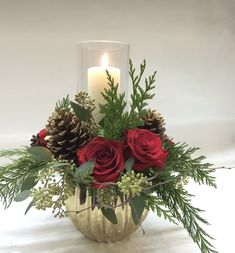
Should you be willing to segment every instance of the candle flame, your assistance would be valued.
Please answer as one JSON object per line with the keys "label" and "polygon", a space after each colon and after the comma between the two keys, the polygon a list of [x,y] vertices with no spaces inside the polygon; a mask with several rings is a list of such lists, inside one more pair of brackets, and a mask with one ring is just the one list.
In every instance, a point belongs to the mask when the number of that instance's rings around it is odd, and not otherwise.
{"label": "candle flame", "polygon": [[104,53],[101,59],[101,66],[104,67],[108,67],[108,54],[106,53]]}

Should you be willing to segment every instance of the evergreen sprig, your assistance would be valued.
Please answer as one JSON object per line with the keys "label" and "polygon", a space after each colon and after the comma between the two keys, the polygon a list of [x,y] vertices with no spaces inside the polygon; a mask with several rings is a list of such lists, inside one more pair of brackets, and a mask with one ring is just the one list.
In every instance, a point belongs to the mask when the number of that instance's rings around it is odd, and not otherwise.
{"label": "evergreen sprig", "polygon": [[56,103],[55,110],[55,111],[66,110],[64,111],[69,111],[71,110],[71,106],[69,96],[68,94],[66,97],[62,98],[62,100],[60,100]]}
{"label": "evergreen sprig", "polygon": [[[201,215],[202,210],[191,205],[191,200],[193,195],[189,194],[184,188],[183,182],[185,178],[192,179],[197,183],[202,184],[206,184],[209,186],[216,187],[215,177],[211,175],[215,170],[211,168],[211,164],[204,162],[205,157],[203,156],[196,157],[194,153],[199,149],[197,148],[190,148],[186,143],[172,143],[172,141],[167,140],[164,144],[169,153],[166,165],[163,171],[152,169],[147,172],[149,180],[152,177],[152,186],[145,189],[146,194],[145,197],[147,207],[155,211],[159,216],[164,215],[162,216],[171,221],[168,216],[170,211],[170,218],[174,218],[184,226],[194,241],[196,242],[203,253],[216,253],[215,249],[209,241],[209,239],[214,239],[209,236],[201,226],[200,223],[209,224]],[[160,207],[164,206],[167,210],[159,208]]]}
{"label": "evergreen sprig", "polygon": [[132,82],[132,92],[130,104],[130,112],[126,111],[127,104],[125,94],[126,93],[119,93],[118,88],[118,84],[119,83],[115,84],[114,80],[108,71],[106,71],[107,75],[108,84],[108,88],[101,93],[106,103],[100,106],[100,112],[104,114],[103,124],[103,134],[105,138],[112,139],[120,139],[123,133],[123,129],[130,129],[135,128],[143,124],[143,122],[140,117],[144,112],[147,105],[147,101],[153,98],[155,94],[152,94],[151,91],[155,88],[154,84],[155,80],[156,72],[152,75],[145,79],[145,84],[142,88],[141,83],[146,66],[146,61],[144,60],[140,65],[140,71],[139,75],[136,75],[136,71],[131,60],[129,61],[130,69],[129,74],[131,78]]}
{"label": "evergreen sprig", "polygon": [[146,194],[144,195],[145,199],[145,207],[149,210],[150,210],[158,215],[156,216],[162,217],[166,220],[173,223],[177,225],[178,224],[175,217],[173,216],[171,212],[165,205],[164,201],[157,197],[157,196],[150,194]]}
{"label": "evergreen sprig", "polygon": [[13,157],[25,154],[25,148],[19,148],[17,149],[8,149],[0,150],[0,157],[4,157],[6,158]]}
{"label": "evergreen sprig", "polygon": [[125,108],[127,104],[124,99],[125,98],[125,94],[124,93],[120,94],[118,92],[118,84],[115,84],[114,80],[108,71],[106,71],[107,75],[108,84],[109,88],[105,88],[103,92],[101,93],[106,102],[105,104],[100,104],[100,112],[104,114],[104,122],[103,126],[104,136],[105,137],[109,139],[120,139],[120,138],[122,134],[122,130],[126,127],[128,116],[128,114],[124,112]]}
{"label": "evergreen sprig", "polygon": [[166,146],[169,154],[166,164],[165,170],[171,172],[178,172],[183,177],[188,177],[192,179],[199,184],[205,184],[216,188],[215,178],[212,174],[215,170],[211,168],[212,164],[205,162],[206,157],[200,156],[193,158],[194,153],[200,148],[193,148],[189,147],[186,143],[177,143],[175,144],[171,143]]}
{"label": "evergreen sprig", "polygon": [[15,149],[11,151],[9,150],[1,151],[1,156],[7,157],[14,156],[18,156],[10,161],[12,162],[0,166],[0,198],[6,208],[8,208],[18,194],[22,191],[22,187],[28,178],[32,178],[36,176],[39,170],[45,168],[46,162],[35,161],[28,153],[27,150],[19,149],[18,151]]}
{"label": "evergreen sprig", "polygon": [[156,189],[157,196],[162,200],[165,205],[176,219],[181,222],[193,240],[200,248],[202,253],[218,253],[213,246],[209,241],[210,239],[214,239],[202,228],[201,224],[209,224],[205,219],[201,217],[202,210],[191,205],[191,201],[192,195],[182,188],[176,187],[176,185],[171,183],[165,184],[159,185]]}
{"label": "evergreen sprig", "polygon": [[146,68],[146,61],[144,60],[140,65],[140,71],[139,75],[136,75],[135,71],[136,71],[130,58],[129,62],[130,70],[129,69],[129,74],[131,78],[133,91],[131,95],[131,103],[130,105],[131,109],[130,114],[137,110],[138,114],[142,114],[144,108],[148,105],[147,101],[152,99],[155,95],[156,94],[152,94],[149,92],[155,88],[154,82],[155,82],[156,71],[151,75],[147,78],[145,78],[145,88],[142,88],[140,84],[141,81]]}

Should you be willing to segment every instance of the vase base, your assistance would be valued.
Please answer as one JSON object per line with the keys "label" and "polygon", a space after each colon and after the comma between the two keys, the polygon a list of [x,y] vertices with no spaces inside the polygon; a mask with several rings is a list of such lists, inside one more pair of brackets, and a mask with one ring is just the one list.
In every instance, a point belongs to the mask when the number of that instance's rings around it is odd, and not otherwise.
{"label": "vase base", "polygon": [[[66,208],[68,212],[68,215],[72,222],[78,230],[91,240],[101,243],[102,242],[107,243],[120,241],[124,239],[129,237],[132,233],[138,229],[140,225],[135,225],[132,218],[131,211],[129,204],[124,204],[123,206],[119,206],[115,208],[115,213],[119,224],[113,224],[105,218],[105,217],[102,213],[101,209],[97,207],[93,209],[89,208],[91,205],[91,200],[88,195],[86,202],[81,205],[78,198],[72,195],[66,202]],[[144,210],[141,220],[142,223],[147,215],[149,211]],[[85,211],[79,212],[79,211],[86,209]]]}

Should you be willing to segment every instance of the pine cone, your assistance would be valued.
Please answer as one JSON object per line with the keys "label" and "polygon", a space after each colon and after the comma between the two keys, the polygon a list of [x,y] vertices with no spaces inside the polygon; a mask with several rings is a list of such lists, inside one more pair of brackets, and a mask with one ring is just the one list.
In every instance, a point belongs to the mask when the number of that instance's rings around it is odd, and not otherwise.
{"label": "pine cone", "polygon": [[76,155],[78,148],[90,141],[92,137],[90,128],[83,122],[79,120],[76,116],[74,112],[63,109],[54,111],[50,117],[49,117],[47,126],[45,127],[49,137],[48,140],[48,146],[56,158],[69,160],[72,161],[77,161]]}
{"label": "pine cone", "polygon": [[166,129],[165,128],[165,121],[161,114],[154,110],[150,110],[150,108],[146,113],[146,114],[141,116],[142,120],[144,121],[144,125],[140,127],[146,129],[147,129],[159,135],[163,135]]}

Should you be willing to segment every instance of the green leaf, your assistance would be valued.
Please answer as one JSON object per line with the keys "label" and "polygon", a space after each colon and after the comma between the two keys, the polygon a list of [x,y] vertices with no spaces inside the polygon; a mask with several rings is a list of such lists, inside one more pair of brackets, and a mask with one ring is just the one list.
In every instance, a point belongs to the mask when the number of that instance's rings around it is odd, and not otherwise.
{"label": "green leaf", "polygon": [[130,157],[125,163],[125,167],[126,171],[130,172],[132,169],[135,162],[135,158],[134,157]]}
{"label": "green leaf", "polygon": [[61,168],[71,166],[71,163],[65,162],[57,162],[53,164],[52,167],[53,168]]}
{"label": "green leaf", "polygon": [[90,179],[95,162],[91,160],[83,164],[78,167],[75,172],[75,178],[79,183],[83,183],[85,184],[89,182],[90,180]]}
{"label": "green leaf", "polygon": [[26,215],[31,208],[32,206],[33,208],[34,201],[32,200],[26,209],[25,214]]}
{"label": "green leaf", "polygon": [[91,118],[91,112],[87,110],[79,105],[72,101],[70,101],[70,103],[76,115],[80,120],[88,122],[86,121],[89,121]]}
{"label": "green leaf", "polygon": [[26,199],[30,196],[31,192],[30,190],[26,190],[21,192],[15,197],[15,201],[18,202],[24,201]]}
{"label": "green leaf", "polygon": [[95,162],[92,160],[90,160],[85,163],[79,166],[76,171],[76,175],[83,175],[88,173],[88,172],[90,173],[94,166]]}
{"label": "green leaf", "polygon": [[101,128],[98,132],[98,136],[102,136],[103,138],[104,134],[104,129]]}
{"label": "green leaf", "polygon": [[23,192],[23,191],[32,189],[37,183],[38,181],[37,182],[37,177],[35,176],[30,176],[26,178],[21,187],[21,191]]}
{"label": "green leaf", "polygon": [[102,117],[102,118],[99,122],[98,124],[102,127],[104,127],[105,121],[105,117]]}
{"label": "green leaf", "polygon": [[145,206],[145,200],[143,196],[139,196],[132,198],[130,202],[131,208],[132,217],[135,224],[138,225],[140,223],[141,219]]}
{"label": "green leaf", "polygon": [[118,221],[114,210],[110,208],[101,208],[102,213],[105,217],[107,219],[113,224],[118,224]]}
{"label": "green leaf", "polygon": [[52,155],[51,151],[47,148],[40,146],[37,146],[33,147],[27,148],[28,153],[30,153],[35,160],[38,161],[43,161],[47,162],[52,161]]}

